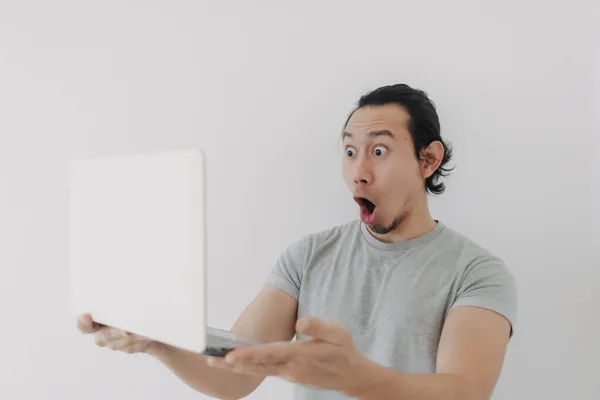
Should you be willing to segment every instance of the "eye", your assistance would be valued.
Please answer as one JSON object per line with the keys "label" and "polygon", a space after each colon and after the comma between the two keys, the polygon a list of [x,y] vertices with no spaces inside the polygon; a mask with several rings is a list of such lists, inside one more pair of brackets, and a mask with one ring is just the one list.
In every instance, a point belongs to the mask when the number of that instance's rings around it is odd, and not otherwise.
{"label": "eye", "polygon": [[348,157],[352,157],[356,154],[356,150],[352,147],[350,147],[350,146],[346,148],[346,154]]}
{"label": "eye", "polygon": [[373,154],[377,156],[381,156],[382,155],[386,152],[387,152],[387,148],[383,146],[376,146],[373,150]]}

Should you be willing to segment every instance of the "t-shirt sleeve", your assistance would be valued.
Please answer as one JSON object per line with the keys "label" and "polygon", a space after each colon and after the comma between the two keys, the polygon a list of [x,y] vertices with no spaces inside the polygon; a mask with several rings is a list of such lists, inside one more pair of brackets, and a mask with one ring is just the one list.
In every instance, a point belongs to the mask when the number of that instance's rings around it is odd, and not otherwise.
{"label": "t-shirt sleeve", "polygon": [[457,296],[452,308],[463,306],[472,306],[487,309],[495,312],[505,317],[511,325],[511,330],[510,334],[512,337],[517,321],[517,304],[518,304],[516,283],[513,276],[502,261],[495,260],[481,262],[466,271],[463,281],[458,291]]}
{"label": "t-shirt sleeve", "polygon": [[290,296],[298,300],[301,286],[304,269],[306,265],[308,257],[308,238],[304,238],[299,240],[287,247],[277,260],[275,264],[271,269],[266,279],[266,283],[271,284],[280,289]]}

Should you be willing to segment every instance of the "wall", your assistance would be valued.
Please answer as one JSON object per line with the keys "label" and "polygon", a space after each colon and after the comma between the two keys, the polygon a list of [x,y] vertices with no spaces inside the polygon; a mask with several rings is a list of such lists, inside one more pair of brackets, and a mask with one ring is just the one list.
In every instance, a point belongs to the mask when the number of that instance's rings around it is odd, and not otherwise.
{"label": "wall", "polygon": [[[338,132],[357,96],[384,83],[405,82],[427,90],[438,106],[445,135],[455,147],[457,169],[449,181],[447,194],[431,202],[435,216],[504,258],[518,279],[521,300],[518,328],[494,399],[592,399],[594,372],[600,301],[591,288],[600,278],[591,249],[592,168],[594,23],[591,2],[504,1],[372,2],[242,2],[148,1],[92,3],[61,0],[0,2],[0,314],[2,318],[0,399],[201,398],[151,360],[103,351],[78,335],[68,310],[66,165],[72,157],[199,146],[208,153],[209,265],[209,323],[227,328],[259,288],[278,252],[298,237],[357,217],[355,207],[340,178]],[[250,398],[257,399],[287,399],[289,385],[270,379]]]}
{"label": "wall", "polygon": [[[594,141],[592,147],[592,154],[591,158],[595,164],[591,185],[594,192],[592,196],[592,218],[593,224],[592,245],[596,248],[593,252],[592,269],[596,269],[600,264],[600,248],[598,244],[600,241],[600,157],[597,156],[600,154],[600,24],[596,23],[595,26],[596,50],[595,54],[596,58],[594,71],[595,71],[594,81],[595,93],[594,111],[595,119],[595,128],[593,132]],[[600,304],[600,279],[594,279],[595,285],[593,289],[594,297],[592,301],[595,304]],[[600,19],[600,2],[595,2],[595,13],[598,22]],[[600,323],[595,322],[596,333],[596,337],[600,337]],[[598,353],[596,349],[596,358]]]}

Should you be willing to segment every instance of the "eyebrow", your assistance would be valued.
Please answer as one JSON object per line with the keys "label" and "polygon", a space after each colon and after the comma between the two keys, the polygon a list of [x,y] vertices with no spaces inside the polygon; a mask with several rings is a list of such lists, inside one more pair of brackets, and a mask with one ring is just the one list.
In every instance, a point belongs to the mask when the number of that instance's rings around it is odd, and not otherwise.
{"label": "eyebrow", "polygon": [[[387,136],[393,138],[394,138],[394,135],[388,130],[381,130],[379,131],[372,131],[367,133],[368,136],[372,138],[374,137]],[[354,136],[352,133],[344,131],[342,137],[342,139],[348,138],[352,138]]]}

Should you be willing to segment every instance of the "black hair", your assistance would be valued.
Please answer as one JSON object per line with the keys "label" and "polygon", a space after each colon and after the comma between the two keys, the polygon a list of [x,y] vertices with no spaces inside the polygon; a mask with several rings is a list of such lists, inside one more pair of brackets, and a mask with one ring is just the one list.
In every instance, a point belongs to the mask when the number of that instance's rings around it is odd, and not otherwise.
{"label": "black hair", "polygon": [[361,108],[371,106],[381,106],[389,104],[397,104],[403,107],[411,117],[407,127],[413,139],[415,153],[418,160],[422,160],[423,150],[434,141],[440,141],[444,149],[444,154],[439,168],[429,177],[425,181],[426,192],[434,194],[442,194],[445,190],[444,182],[439,182],[440,178],[447,176],[453,168],[448,168],[447,164],[452,159],[452,150],[449,144],[442,139],[439,119],[435,105],[424,91],[412,88],[405,84],[395,84],[381,87],[363,95],[359,100],[357,106],[349,115],[344,127],[347,125],[354,112]]}

